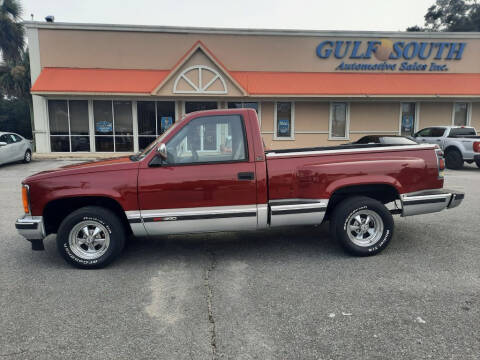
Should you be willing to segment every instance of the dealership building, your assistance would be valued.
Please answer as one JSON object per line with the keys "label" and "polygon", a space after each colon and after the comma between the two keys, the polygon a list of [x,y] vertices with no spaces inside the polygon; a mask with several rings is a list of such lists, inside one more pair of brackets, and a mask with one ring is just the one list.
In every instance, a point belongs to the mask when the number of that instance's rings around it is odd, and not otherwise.
{"label": "dealership building", "polygon": [[34,133],[37,152],[66,154],[73,152],[118,153],[139,151],[187,113],[203,109],[254,108],[258,114],[262,136],[267,147],[272,149],[332,145],[353,141],[367,134],[410,135],[422,128],[437,125],[471,125],[480,130],[480,33],[421,33],[232,29],[33,22],[26,22],[30,55],[35,125]]}

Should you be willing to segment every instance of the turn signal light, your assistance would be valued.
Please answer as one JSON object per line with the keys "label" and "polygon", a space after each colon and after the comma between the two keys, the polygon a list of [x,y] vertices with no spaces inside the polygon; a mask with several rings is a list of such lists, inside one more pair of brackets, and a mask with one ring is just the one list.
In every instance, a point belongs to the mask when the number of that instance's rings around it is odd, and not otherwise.
{"label": "turn signal light", "polygon": [[22,201],[25,213],[28,214],[30,213],[29,198],[29,189],[27,185],[23,185],[22,188]]}
{"label": "turn signal light", "polygon": [[441,171],[445,169],[445,160],[446,159],[442,158],[440,159],[439,160],[439,170]]}
{"label": "turn signal light", "polygon": [[474,142],[473,144],[473,148],[474,152],[480,153],[480,142]]}
{"label": "turn signal light", "polygon": [[444,177],[445,163],[444,154],[442,150],[440,149],[436,149],[435,151],[437,159],[438,171],[438,177],[439,179],[443,179]]}

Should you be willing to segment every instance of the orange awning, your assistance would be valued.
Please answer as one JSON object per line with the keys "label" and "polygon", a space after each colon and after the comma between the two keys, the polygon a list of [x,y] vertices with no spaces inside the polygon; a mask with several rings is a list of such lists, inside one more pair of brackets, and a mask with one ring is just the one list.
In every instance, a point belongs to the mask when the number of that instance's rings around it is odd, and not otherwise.
{"label": "orange awning", "polygon": [[[468,74],[450,73],[446,74],[420,73],[331,73],[281,72],[248,72],[231,71],[229,72],[246,91],[248,95],[269,96],[371,96],[480,96],[480,74]],[[31,89],[33,93],[42,94],[55,93],[102,94],[142,94],[149,95],[171,71],[169,70],[105,69],[63,68],[44,68]]]}
{"label": "orange awning", "polygon": [[415,73],[307,73],[272,72],[231,72],[237,81],[245,88],[250,95],[277,95],[350,96],[434,96],[480,96],[480,74],[467,74],[451,73],[447,74]]}
{"label": "orange awning", "polygon": [[32,87],[32,93],[78,93],[133,94],[149,94],[168,74],[169,70],[148,70],[126,69],[95,69],[73,68],[44,68]]}

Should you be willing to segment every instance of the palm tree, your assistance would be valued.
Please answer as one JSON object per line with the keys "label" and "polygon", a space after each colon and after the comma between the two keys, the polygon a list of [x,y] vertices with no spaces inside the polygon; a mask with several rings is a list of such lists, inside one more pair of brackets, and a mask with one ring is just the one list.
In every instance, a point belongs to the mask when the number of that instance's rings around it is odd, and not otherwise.
{"label": "palm tree", "polygon": [[21,22],[21,18],[22,8],[18,0],[0,0],[0,51],[2,54],[4,59],[9,60],[20,59],[25,44],[24,37],[24,28]]}
{"label": "palm tree", "polygon": [[30,119],[32,130],[34,129],[33,124],[33,108],[32,97],[30,93],[31,82],[30,71],[29,55],[28,49],[20,52],[18,60],[8,59],[1,63],[0,64],[0,95],[4,94],[11,98],[16,98],[24,101],[29,106],[30,114]]}

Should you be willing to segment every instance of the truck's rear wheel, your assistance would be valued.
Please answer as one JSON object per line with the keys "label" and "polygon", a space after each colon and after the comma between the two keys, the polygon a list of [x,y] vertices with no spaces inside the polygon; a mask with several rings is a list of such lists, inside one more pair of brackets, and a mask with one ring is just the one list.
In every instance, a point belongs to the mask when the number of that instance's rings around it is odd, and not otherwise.
{"label": "truck's rear wheel", "polygon": [[394,224],[392,216],[387,208],[380,202],[372,198],[361,196],[348,198],[344,200],[336,206],[331,217],[330,228],[331,235],[337,239],[340,243],[349,253],[359,256],[367,256],[377,254],[387,246],[393,235]]}
{"label": "truck's rear wheel", "polygon": [[479,167],[480,169],[480,159],[475,159],[475,162],[478,168]]}
{"label": "truck's rear wheel", "polygon": [[463,159],[462,155],[459,151],[455,149],[450,149],[452,150],[447,150],[445,156],[446,167],[450,169],[457,170],[462,168],[463,164]]}
{"label": "truck's rear wheel", "polygon": [[57,235],[57,248],[61,255],[70,263],[75,266],[82,268],[100,268],[105,266],[112,262],[121,252],[124,246],[126,237],[124,228],[121,222],[115,214],[109,210],[101,207],[93,206],[87,206],[79,209],[73,212],[64,219],[59,228]]}

